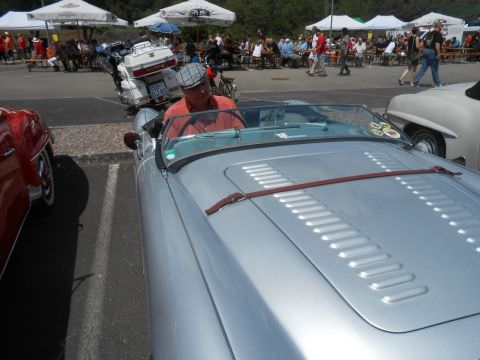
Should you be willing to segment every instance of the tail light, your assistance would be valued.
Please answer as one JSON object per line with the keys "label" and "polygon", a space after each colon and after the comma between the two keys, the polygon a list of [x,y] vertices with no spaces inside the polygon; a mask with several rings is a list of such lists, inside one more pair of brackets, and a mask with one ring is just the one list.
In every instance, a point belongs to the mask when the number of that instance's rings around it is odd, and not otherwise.
{"label": "tail light", "polygon": [[133,71],[133,76],[136,77],[140,77],[148,74],[154,72],[158,71],[162,69],[172,67],[176,65],[176,59],[172,59],[165,62],[148,67],[135,69]]}

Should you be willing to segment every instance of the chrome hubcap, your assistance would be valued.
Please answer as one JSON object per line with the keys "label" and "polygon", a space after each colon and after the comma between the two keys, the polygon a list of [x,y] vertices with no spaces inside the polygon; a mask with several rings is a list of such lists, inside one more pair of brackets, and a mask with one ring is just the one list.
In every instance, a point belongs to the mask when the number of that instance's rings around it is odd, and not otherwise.
{"label": "chrome hubcap", "polygon": [[39,156],[39,163],[38,170],[40,181],[42,191],[42,195],[45,199],[49,199],[51,195],[52,189],[52,185],[50,169],[43,153]]}
{"label": "chrome hubcap", "polygon": [[425,138],[423,139],[422,139],[416,143],[416,147],[420,150],[424,152],[429,153],[436,154],[437,152],[437,146],[436,142],[433,139]]}

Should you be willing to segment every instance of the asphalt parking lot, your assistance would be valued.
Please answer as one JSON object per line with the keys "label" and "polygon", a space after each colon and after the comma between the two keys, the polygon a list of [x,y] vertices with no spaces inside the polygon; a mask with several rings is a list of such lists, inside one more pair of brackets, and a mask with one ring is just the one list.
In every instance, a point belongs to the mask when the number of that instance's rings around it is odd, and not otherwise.
{"label": "asphalt parking lot", "polygon": [[[57,202],[53,210],[47,214],[32,213],[27,219],[8,267],[0,283],[0,317],[2,324],[0,359],[107,359],[148,359],[150,340],[148,334],[147,307],[137,215],[134,174],[128,151],[121,143],[121,134],[133,122],[113,95],[113,83],[108,75],[100,72],[56,73],[45,71],[29,73],[22,65],[5,66],[1,65],[0,104],[37,109],[55,131],[70,130],[67,136],[59,138],[57,157]],[[361,103],[380,110],[385,107],[392,96],[402,93],[414,93],[430,86],[431,76],[427,73],[420,89],[397,85],[397,79],[404,67],[367,66],[353,69],[350,77],[336,77],[337,68],[328,67],[329,78],[311,78],[306,76],[303,69],[248,71],[235,71],[227,75],[234,77],[240,91],[240,104],[263,100],[274,101],[296,99],[318,103]],[[480,64],[451,64],[441,66],[440,71],[443,81],[450,83],[478,80]],[[91,132],[100,134],[93,138]]]}
{"label": "asphalt parking lot", "polygon": [[136,195],[132,188],[134,182],[132,165],[128,162],[101,162],[80,163],[67,156],[58,156],[56,176],[57,202],[53,210],[46,214],[32,213],[27,219],[8,267],[0,284],[0,316],[2,320],[2,330],[7,332],[2,336],[1,359],[149,359],[146,302],[136,212]]}

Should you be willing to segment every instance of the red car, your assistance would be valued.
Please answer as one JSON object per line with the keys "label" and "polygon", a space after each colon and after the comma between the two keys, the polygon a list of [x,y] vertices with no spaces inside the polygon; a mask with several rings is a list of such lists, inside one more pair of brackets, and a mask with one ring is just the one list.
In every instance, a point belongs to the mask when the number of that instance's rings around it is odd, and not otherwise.
{"label": "red car", "polygon": [[51,132],[37,112],[28,109],[24,110],[17,110],[0,104],[0,277],[2,275],[14,246],[18,235],[32,203],[47,209],[53,206],[55,199],[54,172],[54,150]]}

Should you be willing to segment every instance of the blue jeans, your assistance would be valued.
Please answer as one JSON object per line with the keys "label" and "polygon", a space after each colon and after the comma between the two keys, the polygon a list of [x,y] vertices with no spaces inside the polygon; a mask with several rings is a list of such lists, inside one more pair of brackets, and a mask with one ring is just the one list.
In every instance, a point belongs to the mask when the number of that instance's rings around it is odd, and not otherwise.
{"label": "blue jeans", "polygon": [[428,68],[430,67],[434,84],[436,86],[442,85],[439,75],[439,59],[436,59],[436,51],[429,48],[425,48],[423,54],[423,60],[422,65],[413,82],[414,85],[418,85],[418,84],[425,74]]}

